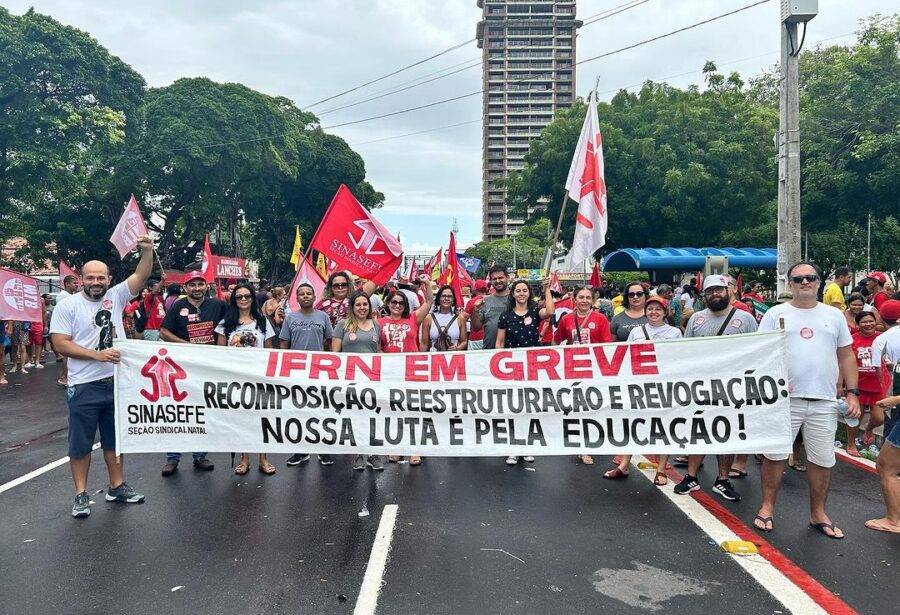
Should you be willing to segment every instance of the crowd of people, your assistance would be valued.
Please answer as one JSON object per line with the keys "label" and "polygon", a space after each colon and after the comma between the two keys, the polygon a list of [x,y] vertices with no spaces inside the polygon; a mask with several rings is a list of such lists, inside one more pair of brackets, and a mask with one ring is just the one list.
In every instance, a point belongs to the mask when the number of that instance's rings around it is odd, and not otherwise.
{"label": "crowd of people", "polygon": [[[459,299],[451,286],[438,286],[426,275],[412,281],[402,277],[381,288],[341,270],[330,274],[320,297],[311,283],[298,284],[293,310],[283,287],[238,283],[214,292],[199,271],[188,272],[179,286],[150,280],[152,245],[147,238],[141,240],[142,257],[133,275],[111,287],[107,266],[95,260],[84,265],[80,293],[71,279],[40,329],[39,349],[24,366],[40,365],[44,331],[50,332],[52,350],[61,358],[59,383],[66,385],[69,414],[69,450],[76,493],[72,516],[90,515],[86,486],[90,449],[98,429],[110,480],[108,501],[135,502],[144,498],[126,483],[121,463],[114,454],[112,374],[119,355],[111,343],[115,337],[207,345],[360,353],[444,352],[564,344],[586,344],[742,334],[785,328],[787,340],[792,433],[796,441],[792,455],[758,454],[764,497],[754,524],[761,532],[773,530],[775,503],[785,461],[808,476],[810,496],[810,526],[833,539],[844,535],[824,511],[840,415],[846,424],[847,452],[853,456],[873,446],[887,506],[887,516],[866,523],[874,529],[900,533],[900,432],[894,411],[900,389],[900,296],[891,297],[885,274],[873,272],[844,299],[849,278],[843,269],[823,288],[821,275],[813,263],[799,262],[788,271],[788,293],[778,296],[777,305],[768,306],[760,283],[742,285],[729,275],[707,275],[697,289],[693,282],[680,287],[637,281],[605,288],[576,287],[568,292],[544,280],[539,286],[511,278],[506,267],[496,264]],[[748,475],[748,456],[718,455],[713,493],[732,503],[742,498],[734,482]],[[701,488],[699,472],[704,456],[672,457],[655,455],[655,485],[666,485],[670,463],[687,467],[674,492],[683,496]],[[601,476],[610,480],[628,479],[631,457],[621,454]],[[384,470],[384,461],[377,455],[356,455],[351,462],[355,470]],[[204,451],[191,453],[194,469],[211,472],[215,466]],[[167,453],[161,475],[172,476],[179,468],[181,452]],[[243,475],[250,471],[252,451],[240,452],[233,473]],[[265,454],[257,454],[258,471],[270,476],[278,470]],[[289,468],[309,462],[311,455],[300,450],[286,460]],[[389,456],[387,461],[421,465],[422,456]],[[535,463],[533,456],[509,456],[506,464]],[[324,467],[335,463],[332,455],[320,454],[318,460]],[[5,339],[11,337],[16,323],[4,323]],[[875,432],[883,427],[883,447],[877,449]],[[591,455],[580,455],[581,463],[594,465]]]}

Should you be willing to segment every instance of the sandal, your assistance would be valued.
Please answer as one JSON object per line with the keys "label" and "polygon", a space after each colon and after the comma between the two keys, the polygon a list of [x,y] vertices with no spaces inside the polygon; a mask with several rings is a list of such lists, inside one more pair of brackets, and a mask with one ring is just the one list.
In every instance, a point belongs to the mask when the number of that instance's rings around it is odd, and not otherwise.
{"label": "sandal", "polygon": [[[826,523],[822,522],[818,523],[809,522],[809,527],[815,530],[829,538],[837,540],[844,538],[844,535],[837,535],[836,532],[841,530],[834,525],[834,523]],[[826,528],[830,529],[832,533],[830,534],[825,531]]]}
{"label": "sandal", "polygon": [[259,466],[259,471],[264,474],[270,476],[275,474],[277,470],[275,466],[270,463],[265,463],[267,464]]}
{"label": "sandal", "polygon": [[234,468],[234,473],[237,475],[246,475],[249,470],[249,463],[242,461]]}
{"label": "sandal", "polygon": [[[768,517],[764,517],[760,515],[756,515],[753,524],[756,529],[762,532],[771,532],[774,528],[773,521],[773,517],[769,516]],[[761,525],[757,523],[758,521]]]}
{"label": "sandal", "polygon": [[806,465],[802,462],[795,462],[797,463],[789,464],[789,467],[798,472],[802,473],[807,471],[807,469]]}
{"label": "sandal", "polygon": [[857,458],[861,457],[861,455],[858,449],[851,449],[847,448],[846,452],[849,456]]}
{"label": "sandal", "polygon": [[421,456],[410,456],[409,461],[409,465],[414,466],[416,466],[421,465],[422,460]]}
{"label": "sandal", "polygon": [[604,473],[603,476],[605,479],[616,480],[620,479],[624,479],[628,477],[628,472],[623,472],[620,468],[616,467]]}
{"label": "sandal", "polygon": [[591,455],[581,455],[580,457],[579,455],[580,462],[585,465],[594,465],[594,461]]}
{"label": "sandal", "polygon": [[668,479],[667,475],[663,472],[656,472],[655,476],[653,481],[654,485],[660,486],[664,486],[668,483]]}
{"label": "sandal", "polygon": [[729,471],[729,479],[735,479],[744,478],[748,476],[748,472],[735,468],[731,468]]}
{"label": "sandal", "polygon": [[396,455],[389,455],[388,458],[389,462],[396,463],[401,459],[401,457]]}

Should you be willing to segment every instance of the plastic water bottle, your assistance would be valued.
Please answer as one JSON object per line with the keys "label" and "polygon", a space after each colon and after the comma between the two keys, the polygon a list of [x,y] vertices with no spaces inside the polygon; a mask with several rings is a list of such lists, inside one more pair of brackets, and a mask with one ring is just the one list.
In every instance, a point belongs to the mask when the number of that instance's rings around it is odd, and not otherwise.
{"label": "plastic water bottle", "polygon": [[849,407],[845,399],[841,398],[838,402],[839,420],[845,424],[850,427],[857,427],[859,424],[859,418],[852,418],[848,417]]}

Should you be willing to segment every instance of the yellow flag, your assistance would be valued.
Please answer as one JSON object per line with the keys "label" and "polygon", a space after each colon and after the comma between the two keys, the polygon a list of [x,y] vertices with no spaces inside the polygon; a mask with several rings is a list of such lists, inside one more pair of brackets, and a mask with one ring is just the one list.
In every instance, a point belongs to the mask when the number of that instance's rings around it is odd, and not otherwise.
{"label": "yellow flag", "polygon": [[319,253],[317,258],[316,269],[323,279],[328,279],[327,267],[324,255]]}
{"label": "yellow flag", "polygon": [[299,226],[295,226],[295,239],[290,260],[290,261],[295,267],[296,270],[298,268],[302,258],[302,243],[301,236],[299,230]]}

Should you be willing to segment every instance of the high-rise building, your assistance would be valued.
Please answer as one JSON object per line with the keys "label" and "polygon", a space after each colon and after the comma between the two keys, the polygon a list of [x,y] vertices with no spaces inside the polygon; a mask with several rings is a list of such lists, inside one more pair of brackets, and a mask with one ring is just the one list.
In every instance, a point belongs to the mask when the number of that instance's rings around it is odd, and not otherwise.
{"label": "high-rise building", "polygon": [[509,216],[505,189],[495,181],[507,178],[509,171],[523,168],[530,140],[539,137],[542,129],[551,121],[556,110],[571,106],[575,93],[575,71],[576,29],[582,24],[575,19],[576,0],[476,0],[484,15],[477,28],[477,43],[483,54],[483,161],[482,194],[483,213],[482,236],[483,240],[494,240],[510,236],[520,229],[525,220],[523,216]]}

